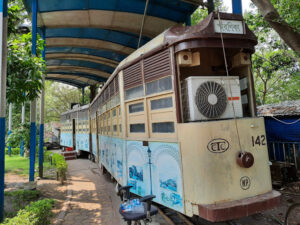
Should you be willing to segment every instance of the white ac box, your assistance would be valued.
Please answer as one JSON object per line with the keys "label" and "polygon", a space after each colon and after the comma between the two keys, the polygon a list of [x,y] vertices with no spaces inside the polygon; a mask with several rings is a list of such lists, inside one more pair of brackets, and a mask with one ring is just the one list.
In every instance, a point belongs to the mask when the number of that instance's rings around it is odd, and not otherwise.
{"label": "white ac box", "polygon": [[183,110],[185,121],[191,121],[210,120],[223,119],[237,117],[243,117],[243,113],[241,99],[241,95],[239,77],[237,76],[193,76],[185,79],[182,84],[182,96]]}

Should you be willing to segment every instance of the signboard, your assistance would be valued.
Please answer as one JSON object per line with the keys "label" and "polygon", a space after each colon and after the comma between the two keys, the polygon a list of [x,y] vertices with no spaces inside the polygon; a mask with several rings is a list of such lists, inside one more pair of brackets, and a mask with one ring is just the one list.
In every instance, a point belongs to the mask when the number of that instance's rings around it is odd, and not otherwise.
{"label": "signboard", "polygon": [[221,33],[222,30],[222,33],[239,34],[243,34],[244,32],[243,26],[243,22],[242,21],[226,20],[214,20],[214,28],[216,33]]}

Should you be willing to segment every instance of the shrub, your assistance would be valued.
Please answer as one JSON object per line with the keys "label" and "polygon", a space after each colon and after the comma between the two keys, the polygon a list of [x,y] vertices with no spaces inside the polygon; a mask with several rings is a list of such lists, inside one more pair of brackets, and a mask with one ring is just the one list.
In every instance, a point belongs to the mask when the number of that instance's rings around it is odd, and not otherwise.
{"label": "shrub", "polygon": [[[19,155],[20,153],[20,148],[11,148],[11,155]],[[5,148],[5,154],[8,154],[8,148]]]}
{"label": "shrub", "polygon": [[28,206],[25,207],[25,209],[20,210],[16,216],[10,219],[6,219],[3,224],[4,225],[14,225],[18,224],[27,225],[45,225],[50,224],[50,218],[51,218],[53,214],[51,210],[55,202],[53,199],[45,199],[34,202],[33,202]]}
{"label": "shrub", "polygon": [[56,166],[57,170],[57,177],[63,184],[63,182],[66,178],[67,164],[63,156],[59,154],[55,153],[52,156],[52,161],[55,166]]}

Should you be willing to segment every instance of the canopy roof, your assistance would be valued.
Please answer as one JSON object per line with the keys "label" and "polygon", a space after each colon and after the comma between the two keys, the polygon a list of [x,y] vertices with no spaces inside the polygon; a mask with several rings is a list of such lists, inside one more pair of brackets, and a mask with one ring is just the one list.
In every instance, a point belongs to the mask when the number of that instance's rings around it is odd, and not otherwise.
{"label": "canopy roof", "polygon": [[[107,79],[121,61],[138,48],[139,38],[142,26],[143,30],[140,42],[140,47],[168,28],[176,24],[188,22],[192,13],[196,9],[200,2],[199,0],[149,0],[147,11],[143,25],[144,12],[146,4],[146,0],[53,0],[38,0],[38,27],[44,27],[46,40],[46,62],[48,69],[47,79],[61,82],[73,85],[77,87],[83,87],[104,81]],[[31,0],[23,0],[28,12],[31,13]]]}

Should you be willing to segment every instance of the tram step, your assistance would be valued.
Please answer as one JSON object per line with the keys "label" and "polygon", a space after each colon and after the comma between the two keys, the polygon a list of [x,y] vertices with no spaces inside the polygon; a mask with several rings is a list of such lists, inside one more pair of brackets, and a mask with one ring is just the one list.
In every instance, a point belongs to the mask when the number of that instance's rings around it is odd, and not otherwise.
{"label": "tram step", "polygon": [[66,161],[67,160],[76,160],[78,158],[75,156],[67,156],[69,157],[64,157]]}
{"label": "tram step", "polygon": [[66,152],[61,154],[65,157],[72,156],[76,156],[76,152]]}

